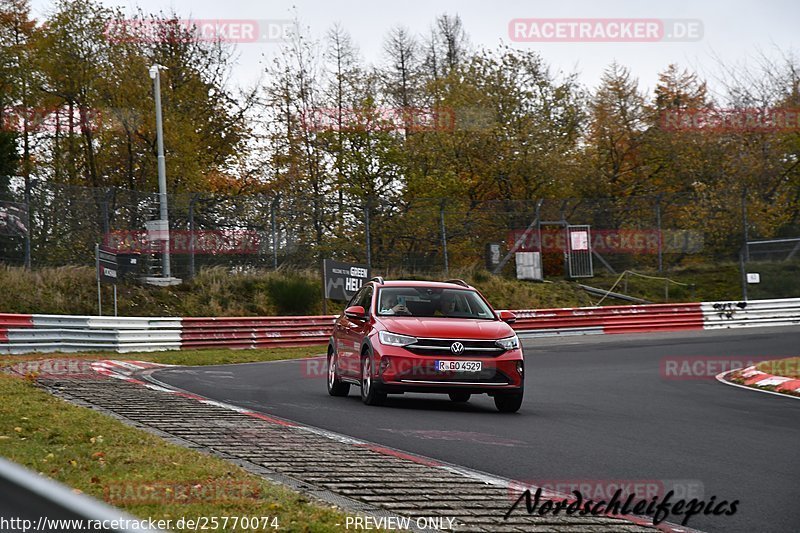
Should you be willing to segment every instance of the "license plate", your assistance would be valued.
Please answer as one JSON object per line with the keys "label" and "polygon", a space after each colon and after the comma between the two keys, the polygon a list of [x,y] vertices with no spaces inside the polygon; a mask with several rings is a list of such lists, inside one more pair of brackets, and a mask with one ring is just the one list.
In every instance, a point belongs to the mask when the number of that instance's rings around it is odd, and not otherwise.
{"label": "license plate", "polygon": [[467,361],[459,360],[455,361],[441,360],[437,360],[435,363],[435,367],[437,371],[448,372],[446,371],[465,372],[480,372],[482,368],[482,361]]}

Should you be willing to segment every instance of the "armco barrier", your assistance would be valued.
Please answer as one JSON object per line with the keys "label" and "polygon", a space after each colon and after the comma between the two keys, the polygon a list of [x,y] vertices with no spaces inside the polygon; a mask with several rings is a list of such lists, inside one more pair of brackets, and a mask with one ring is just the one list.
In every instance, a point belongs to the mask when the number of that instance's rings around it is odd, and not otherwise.
{"label": "armco barrier", "polygon": [[753,300],[745,302],[738,301],[706,302],[701,304],[704,317],[704,325],[705,329],[733,328],[755,326],[772,326],[795,325],[800,324],[800,298],[788,299]]}
{"label": "armco barrier", "polygon": [[33,328],[32,315],[20,314],[0,314],[0,353],[2,353],[2,347],[9,342],[8,332],[9,328]]}
{"label": "armco barrier", "polygon": [[119,317],[105,317],[58,315],[0,315],[0,328],[3,328],[5,338],[0,337],[0,353],[61,352],[72,352],[98,350],[121,352],[175,350],[180,349],[181,318]]}
{"label": "armco barrier", "polygon": [[687,304],[663,304],[620,306],[531,310],[522,310],[514,311],[518,318],[513,328],[526,336],[543,336],[562,335],[631,333],[657,331],[674,331],[703,329],[703,314],[699,303]]}
{"label": "armco barrier", "polygon": [[[335,316],[200,318],[96,317],[88,316],[0,314],[0,353],[65,352],[96,350],[123,352],[210,348],[225,348],[240,349],[269,347],[325,344],[332,329]],[[605,334],[712,329],[734,327],[791,325],[800,324],[800,299],[740,301],[527,310],[516,310],[517,320],[513,327],[523,338],[560,335]]]}
{"label": "armco barrier", "polygon": [[334,316],[304,316],[300,317],[247,317],[225,318],[183,318],[181,340],[183,348],[208,348],[217,347],[240,348],[254,348],[276,346],[305,346],[325,343],[332,331]]}

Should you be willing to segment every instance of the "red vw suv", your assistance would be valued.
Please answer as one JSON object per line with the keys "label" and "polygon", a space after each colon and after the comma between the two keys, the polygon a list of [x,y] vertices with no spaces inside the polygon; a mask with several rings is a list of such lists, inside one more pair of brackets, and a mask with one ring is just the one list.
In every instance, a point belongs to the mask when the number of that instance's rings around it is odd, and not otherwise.
{"label": "red vw suv", "polygon": [[455,402],[467,402],[472,394],[486,393],[493,397],[497,409],[502,412],[517,412],[523,400],[524,369],[523,354],[517,337],[509,324],[515,321],[515,314],[505,311],[495,312],[479,292],[461,280],[438,282],[404,281],[385,281],[379,277],[369,281],[354,295],[344,312],[336,320],[328,349],[327,391],[334,396],[347,396],[351,384],[360,386],[363,403],[370,405],[380,404],[388,394],[401,394],[406,392],[445,393]]}

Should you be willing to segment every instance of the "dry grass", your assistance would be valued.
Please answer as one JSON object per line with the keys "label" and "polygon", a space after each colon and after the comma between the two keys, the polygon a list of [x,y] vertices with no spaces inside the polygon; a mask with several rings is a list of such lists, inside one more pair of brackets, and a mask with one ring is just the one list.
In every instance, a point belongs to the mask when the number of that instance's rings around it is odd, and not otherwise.
{"label": "dry grass", "polygon": [[[120,316],[270,316],[289,313],[300,314],[321,314],[323,310],[319,272],[308,269],[261,270],[234,274],[222,267],[203,269],[195,278],[178,286],[160,288],[133,283],[119,284],[118,289],[118,303]],[[97,315],[97,299],[94,269],[89,267],[42,268],[30,272],[18,267],[1,266],[0,271],[0,312],[90,315]],[[511,309],[580,306],[590,302],[583,292],[567,282],[533,283],[491,275],[477,265],[450,272],[450,276],[463,279],[480,289],[495,307]],[[402,271],[376,272],[390,279],[444,279],[441,273],[410,275]],[[103,314],[113,314],[112,291],[110,286],[103,286]],[[328,312],[332,314],[340,311],[344,305],[340,302],[328,302]],[[293,307],[292,290],[303,300]]]}
{"label": "dry grass", "polygon": [[324,344],[310,346],[298,347],[283,347],[233,350],[229,348],[130,353],[102,352],[72,353],[67,354],[57,353],[34,353],[19,355],[0,355],[0,367],[23,362],[58,358],[63,359],[98,360],[103,359],[148,361],[164,364],[196,366],[256,362],[303,358],[325,354],[326,348]]}
{"label": "dry grass", "polygon": [[800,379],[800,357],[791,357],[783,359],[772,360],[759,363],[756,367],[760,371],[777,376],[785,377],[795,379]]}

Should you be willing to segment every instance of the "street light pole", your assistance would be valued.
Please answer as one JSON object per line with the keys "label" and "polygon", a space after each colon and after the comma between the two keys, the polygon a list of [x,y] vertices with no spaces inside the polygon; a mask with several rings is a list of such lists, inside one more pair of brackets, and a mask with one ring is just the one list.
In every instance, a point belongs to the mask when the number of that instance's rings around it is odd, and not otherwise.
{"label": "street light pole", "polygon": [[150,76],[154,81],[154,93],[156,117],[157,148],[158,154],[158,177],[160,208],[160,236],[165,237],[163,241],[162,270],[163,277],[167,278],[171,278],[170,249],[167,194],[166,173],[163,138],[162,113],[161,105],[160,82],[160,69],[166,69],[166,67],[156,64],[149,69]]}

